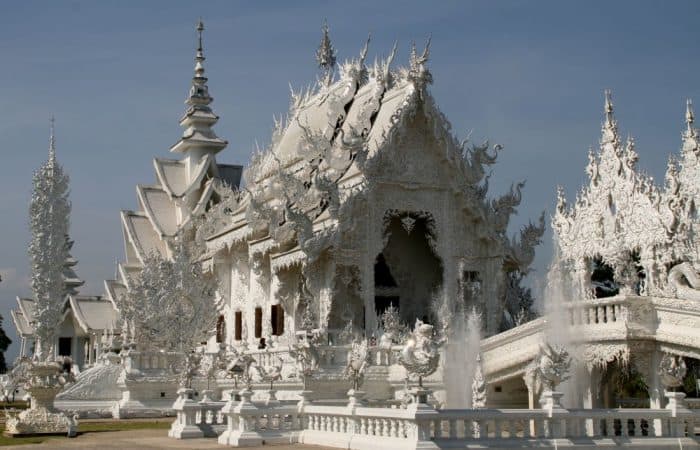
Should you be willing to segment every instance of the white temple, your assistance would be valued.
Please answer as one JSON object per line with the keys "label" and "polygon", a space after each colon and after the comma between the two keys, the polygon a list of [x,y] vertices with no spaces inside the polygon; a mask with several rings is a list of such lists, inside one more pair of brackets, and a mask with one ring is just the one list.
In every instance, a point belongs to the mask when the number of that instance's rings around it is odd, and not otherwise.
{"label": "white temple", "polygon": [[[399,321],[411,326],[419,320],[448,335],[474,310],[482,314],[468,326],[479,329],[443,352],[439,369],[425,378],[437,406],[449,404],[450,364],[472,364],[455,381],[471,393],[472,377],[481,378],[480,406],[537,408],[544,387],[536,372],[546,343],[564,344],[577,361],[567,396],[571,406],[611,408],[625,404],[659,409],[664,401],[659,366],[665,355],[683,356],[700,368],[700,290],[697,198],[700,194],[700,136],[693,126],[693,110],[688,102],[681,155],[670,161],[663,188],[637,169],[633,140],[620,141],[610,93],[606,93],[600,150],[589,154],[588,183],[569,207],[560,191],[552,223],[557,251],[550,275],[546,310],[537,319],[529,291],[521,283],[528,273],[545,227],[545,214],[509,237],[508,225],[520,202],[523,183],[514,183],[508,193],[494,199],[489,195],[489,171],[502,147],[458,141],[428,89],[434,78],[428,68],[429,41],[421,53],[413,45],[407,67],[393,67],[396,48],[385,58],[367,65],[368,40],[357,57],[339,65],[326,30],[317,57],[321,73],[314,89],[293,94],[287,118],[277,120],[269,148],[254,155],[248,167],[216,163],[216,156],[228,145],[212,129],[218,119],[210,107],[200,21],[194,74],[182,119],[183,135],[170,149],[178,159],[154,158],[155,183],[137,186],[137,210],[120,212],[126,252],[115,279],[105,281],[105,297],[81,297],[75,290],[81,284],[70,270],[65,324],[57,346],[60,355],[69,344],[70,354],[80,366],[94,366],[63,395],[65,401],[89,400],[100,385],[105,409],[118,416],[159,414],[171,407],[176,394],[170,353],[119,340],[124,324],[118,310],[149,253],[171,257],[174,239],[187,239],[208,271],[215,274],[220,319],[209,342],[198,350],[211,355],[218,351],[247,356],[263,369],[280,361],[279,400],[296,399],[303,388],[293,350],[300,338],[316,338],[313,350],[319,371],[311,382],[314,398],[343,399],[349,386],[343,375],[354,337],[368,338],[370,361],[364,389],[370,401],[385,405],[400,401],[408,375],[401,363],[401,335],[381,319],[384,312],[398,310]],[[20,299],[12,317],[27,351],[32,338],[31,299]],[[647,385],[637,393],[621,392],[618,382],[632,367]],[[219,396],[239,386],[220,372],[210,380],[198,379],[199,388],[210,381]],[[269,389],[262,376],[253,383],[257,400]],[[466,359],[466,348],[476,348]]]}

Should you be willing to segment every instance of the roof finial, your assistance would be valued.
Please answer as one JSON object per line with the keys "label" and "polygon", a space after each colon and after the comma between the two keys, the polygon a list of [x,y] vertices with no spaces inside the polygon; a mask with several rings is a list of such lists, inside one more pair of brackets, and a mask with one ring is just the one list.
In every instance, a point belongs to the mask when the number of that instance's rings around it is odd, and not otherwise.
{"label": "roof finial", "polygon": [[195,76],[201,79],[204,75],[204,67],[202,63],[204,62],[205,58],[203,54],[203,50],[202,35],[204,30],[204,26],[203,22],[200,17],[197,23],[196,30],[198,34],[198,46],[196,55],[195,60],[196,60],[195,69]]}
{"label": "roof finial", "polygon": [[605,104],[604,109],[606,116],[606,125],[610,126],[613,122],[613,114],[614,108],[613,110],[614,105],[612,102],[612,97],[611,90],[607,89],[605,91]]}
{"label": "roof finial", "polygon": [[691,99],[687,99],[686,104],[686,111],[685,116],[687,127],[687,131],[689,136],[693,134],[694,132],[693,126],[694,120],[694,113],[692,105],[692,101]]}
{"label": "roof finial", "polygon": [[56,158],[55,151],[55,119],[52,113],[50,117],[50,128],[49,151],[49,161],[54,162]]}
{"label": "roof finial", "polygon": [[323,74],[323,80],[327,86],[332,80],[333,73],[336,63],[336,59],[335,50],[332,45],[329,33],[329,27],[325,18],[322,28],[322,38],[316,53],[316,57],[317,63]]}
{"label": "roof finial", "polygon": [[202,18],[200,17],[198,21],[196,29],[198,33],[198,51],[202,51],[203,50],[202,39],[202,33],[204,30],[204,26]]}

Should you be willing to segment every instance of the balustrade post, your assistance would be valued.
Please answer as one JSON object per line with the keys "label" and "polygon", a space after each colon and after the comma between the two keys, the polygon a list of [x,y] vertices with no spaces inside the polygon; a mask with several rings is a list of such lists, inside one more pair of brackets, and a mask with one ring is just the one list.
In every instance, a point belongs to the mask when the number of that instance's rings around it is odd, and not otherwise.
{"label": "balustrade post", "polygon": [[172,407],[176,412],[176,418],[168,432],[168,436],[178,439],[196,438],[200,438],[204,436],[203,432],[196,423],[196,417],[200,409],[198,404],[192,398],[194,392],[192,389],[182,388],[177,391],[178,396]]}
{"label": "balustrade post", "polygon": [[669,392],[665,392],[665,397],[669,400],[666,407],[671,413],[671,417],[669,421],[669,436],[674,437],[685,437],[686,435],[685,418],[691,416],[693,414],[686,406],[684,401],[686,394],[679,392]]}
{"label": "balustrade post", "polygon": [[549,420],[545,422],[548,428],[546,431],[547,437],[554,438],[561,438],[565,437],[566,431],[566,427],[561,425],[563,421],[562,417],[568,412],[561,404],[561,398],[563,397],[563,393],[554,391],[546,391],[542,393],[542,408],[547,411]]}
{"label": "balustrade post", "polygon": [[[246,388],[239,392],[241,400],[234,408],[225,408],[224,412],[228,418],[228,426],[226,431],[219,436],[218,443],[223,445],[238,446],[257,446],[262,445],[263,439],[258,430],[257,418],[262,412],[251,401],[253,392]],[[230,406],[228,402],[226,406]]]}
{"label": "balustrade post", "polygon": [[[430,404],[415,402],[409,405],[407,409],[411,417],[409,420],[413,423],[415,432],[409,439],[415,440],[416,448],[427,449],[437,449],[438,447],[433,440],[433,436],[431,432],[431,423],[435,421],[435,438],[440,437],[441,431],[440,426],[439,413]],[[415,398],[422,398],[418,394]],[[425,396],[428,397],[426,392]]]}

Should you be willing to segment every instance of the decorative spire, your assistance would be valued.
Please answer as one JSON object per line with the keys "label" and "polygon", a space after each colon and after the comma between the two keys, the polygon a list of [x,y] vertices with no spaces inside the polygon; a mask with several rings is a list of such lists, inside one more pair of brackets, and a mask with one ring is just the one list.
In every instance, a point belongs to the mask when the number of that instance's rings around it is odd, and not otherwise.
{"label": "decorative spire", "polygon": [[616,146],[619,144],[617,129],[617,124],[614,118],[614,105],[612,101],[612,92],[607,88],[604,92],[605,96],[604,110],[605,116],[602,133],[602,139],[601,143],[604,144],[611,143]]}
{"label": "decorative spire", "polygon": [[604,110],[606,117],[606,126],[612,126],[614,119],[613,115],[614,109],[614,105],[612,102],[611,94],[611,90],[607,89],[605,91],[605,105]]}
{"label": "decorative spire", "polygon": [[197,22],[196,28],[197,36],[197,48],[195,58],[194,76],[192,79],[188,97],[185,102],[189,106],[180,121],[180,125],[185,129],[182,139],[171,147],[171,152],[185,152],[192,148],[196,148],[207,153],[221,151],[228,143],[217,137],[211,127],[219,120],[210,107],[213,99],[209,94],[207,83],[208,79],[205,75],[204,63],[205,59],[203,47],[203,32],[205,28],[201,17]]}
{"label": "decorative spire", "polygon": [[202,34],[204,30],[204,25],[201,17],[198,21],[196,29],[198,34],[198,46],[196,55],[195,76],[200,78],[204,76],[204,68],[202,64],[205,59],[203,52]]}
{"label": "decorative spire", "polygon": [[687,136],[690,137],[694,136],[695,130],[693,126],[694,120],[694,113],[692,105],[692,100],[687,98],[686,105],[686,111],[685,116],[687,128]]}
{"label": "decorative spire", "polygon": [[336,54],[330,39],[329,31],[329,27],[325,18],[322,28],[322,38],[316,53],[316,59],[318,66],[322,72],[322,80],[327,86],[331,83],[336,64]]}
{"label": "decorative spire", "polygon": [[50,120],[50,136],[49,143],[48,158],[50,163],[54,165],[56,160],[55,141],[55,119],[53,115],[51,115]]}
{"label": "decorative spire", "polygon": [[196,52],[194,76],[190,90],[188,99],[186,103],[190,105],[208,105],[213,99],[209,96],[207,82],[208,80],[205,76],[204,62],[206,58],[204,56],[203,51],[202,34],[204,30],[204,25],[202,19],[200,18],[197,23],[196,29],[198,36],[198,47]]}

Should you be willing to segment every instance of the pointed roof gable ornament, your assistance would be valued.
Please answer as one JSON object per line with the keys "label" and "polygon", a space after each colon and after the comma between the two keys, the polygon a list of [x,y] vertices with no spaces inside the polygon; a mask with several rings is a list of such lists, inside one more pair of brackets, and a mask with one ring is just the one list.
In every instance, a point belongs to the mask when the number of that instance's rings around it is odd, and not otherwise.
{"label": "pointed roof gable ornament", "polygon": [[324,18],[324,22],[322,28],[322,38],[316,53],[316,59],[318,66],[322,73],[321,81],[322,81],[324,85],[329,86],[332,81],[336,65],[336,54],[330,39],[328,22]]}
{"label": "pointed roof gable ornament", "polygon": [[691,99],[687,99],[686,104],[686,111],[685,116],[687,128],[686,137],[693,137],[697,134],[693,126],[694,120],[694,113]]}
{"label": "pointed roof gable ornament", "polygon": [[185,102],[188,107],[184,115],[180,120],[180,125],[185,129],[181,140],[170,148],[170,152],[185,152],[189,149],[194,147],[204,150],[208,153],[218,153],[227,145],[226,141],[219,138],[211,127],[218,121],[218,117],[209,106],[213,100],[208,91],[208,79],[205,75],[203,43],[202,35],[205,28],[201,17],[196,24],[197,40],[197,47],[195,58],[194,76],[192,79],[188,97]]}
{"label": "pointed roof gable ornament", "polygon": [[612,97],[611,90],[607,89],[605,91],[605,102],[604,106],[605,120],[602,129],[602,133],[601,144],[613,143],[613,145],[617,145],[619,142],[617,130],[617,123],[614,118],[614,105],[612,101]]}
{"label": "pointed roof gable ornament", "polygon": [[414,82],[421,91],[427,84],[431,84],[433,80],[432,75],[426,66],[429,59],[429,54],[432,36],[428,36],[424,49],[421,55],[418,54],[415,41],[412,42],[409,59],[409,64],[408,79]]}

